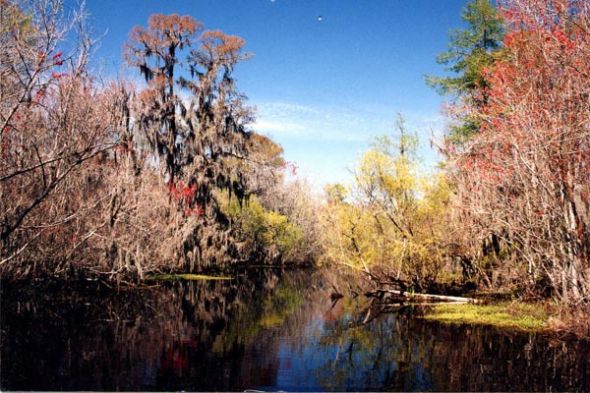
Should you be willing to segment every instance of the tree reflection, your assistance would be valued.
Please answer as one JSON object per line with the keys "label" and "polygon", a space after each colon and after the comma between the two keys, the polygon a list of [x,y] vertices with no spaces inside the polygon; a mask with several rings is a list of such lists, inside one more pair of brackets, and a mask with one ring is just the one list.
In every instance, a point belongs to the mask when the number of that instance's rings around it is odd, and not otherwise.
{"label": "tree reflection", "polygon": [[587,356],[590,345],[589,341],[554,341],[540,335],[511,333],[485,327],[445,325],[416,318],[414,314],[420,312],[420,308],[404,307],[382,315],[366,324],[362,323],[366,310],[361,313],[351,311],[348,316],[340,319],[334,326],[330,334],[322,338],[321,343],[327,354],[331,348],[335,355],[316,370],[322,386],[328,390],[350,389],[411,391],[416,390],[461,391],[506,391],[587,390],[590,382],[590,362]]}
{"label": "tree reflection", "polygon": [[586,390],[590,389],[589,343],[584,341],[553,341],[540,335],[508,333],[481,327],[441,325],[416,318],[421,309],[404,306],[386,310],[361,298],[332,301],[322,272],[263,270],[242,274],[232,281],[176,282],[142,290],[108,291],[59,289],[52,291],[35,291],[6,286],[2,287],[1,388],[15,390],[231,390],[258,389],[281,390],[471,390]]}
{"label": "tree reflection", "polygon": [[2,288],[2,388],[13,389],[103,390],[168,389],[230,389],[240,386],[272,385],[276,367],[273,357],[272,340],[265,340],[264,359],[251,360],[258,351],[256,347],[262,329],[268,327],[269,321],[284,319],[286,311],[294,313],[300,293],[293,288],[305,276],[294,274],[279,287],[280,272],[266,270],[230,281],[178,282],[144,290],[131,290],[97,295],[92,291],[43,291],[39,293],[12,288]]}

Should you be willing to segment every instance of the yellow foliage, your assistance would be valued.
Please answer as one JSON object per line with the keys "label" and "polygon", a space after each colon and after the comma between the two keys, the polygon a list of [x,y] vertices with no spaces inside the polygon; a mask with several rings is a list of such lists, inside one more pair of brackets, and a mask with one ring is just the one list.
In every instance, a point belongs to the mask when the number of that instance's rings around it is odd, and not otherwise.
{"label": "yellow foliage", "polygon": [[[387,138],[379,138],[379,144],[363,155],[356,171],[355,182],[350,194],[356,196],[347,200],[328,194],[328,202],[323,215],[326,253],[324,257],[330,261],[340,263],[355,269],[375,273],[383,273],[419,283],[435,279],[443,263],[443,248],[446,226],[447,208],[452,190],[443,173],[427,176],[421,173],[413,156],[417,143],[403,132],[395,152],[391,147],[393,143]],[[341,190],[343,186],[328,186],[328,191]]]}
{"label": "yellow foliage", "polygon": [[298,260],[300,251],[303,250],[304,233],[298,226],[291,222],[287,216],[271,210],[265,209],[256,197],[252,196],[246,204],[240,205],[235,199],[219,196],[219,198],[222,202],[222,208],[227,215],[231,218],[234,226],[238,230],[240,240],[245,242],[251,250],[257,250],[261,247],[268,254],[271,248],[276,248],[280,255],[281,260],[285,262],[306,262]]}

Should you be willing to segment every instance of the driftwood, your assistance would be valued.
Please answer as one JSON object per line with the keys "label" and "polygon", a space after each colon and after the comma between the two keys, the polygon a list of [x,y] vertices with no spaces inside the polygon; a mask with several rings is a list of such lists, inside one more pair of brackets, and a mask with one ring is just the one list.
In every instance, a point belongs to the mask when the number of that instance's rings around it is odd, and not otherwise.
{"label": "driftwood", "polygon": [[[478,299],[457,296],[439,295],[422,293],[410,292],[406,290],[412,287],[411,283],[402,279],[391,276],[386,276],[386,280],[381,279],[377,276],[368,271],[363,271],[367,276],[381,288],[375,291],[364,294],[369,297],[383,297],[388,294],[400,298],[410,299],[423,301],[466,303],[478,303]],[[384,289],[385,286],[392,286],[400,288],[400,290],[390,289]]]}
{"label": "driftwood", "polygon": [[409,299],[420,299],[432,301],[448,302],[463,303],[478,303],[478,300],[473,298],[454,296],[441,295],[418,293],[414,293],[390,289],[379,289],[374,292],[370,292],[365,295],[373,297],[376,296],[384,296],[385,294],[389,294]]}

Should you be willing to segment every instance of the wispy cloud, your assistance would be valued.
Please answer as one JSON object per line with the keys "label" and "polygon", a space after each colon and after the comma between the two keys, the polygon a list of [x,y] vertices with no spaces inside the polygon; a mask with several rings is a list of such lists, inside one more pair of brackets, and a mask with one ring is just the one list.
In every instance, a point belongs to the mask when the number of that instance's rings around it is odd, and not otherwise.
{"label": "wispy cloud", "polygon": [[283,135],[291,135],[296,136],[301,134],[305,132],[305,128],[301,124],[293,123],[288,121],[270,120],[262,120],[258,119],[255,124],[254,127],[257,132],[266,133],[277,133]]}
{"label": "wispy cloud", "polygon": [[[333,107],[329,106],[313,107],[296,103],[278,102],[257,103],[257,119],[252,128],[256,131],[270,136],[284,147],[286,158],[299,166],[301,175],[308,178],[315,188],[321,189],[322,185],[332,181],[347,182],[352,181],[349,169],[354,167],[356,161],[367,148],[377,135],[395,134],[395,110],[390,112],[352,107]],[[439,158],[429,140],[440,140],[445,128],[445,118],[435,113],[404,113],[407,129],[417,134],[421,142],[418,154],[425,169],[433,168]]]}
{"label": "wispy cloud", "polygon": [[[376,136],[394,133],[395,112],[388,113],[343,107],[312,107],[295,103],[277,102],[257,104],[257,118],[253,127],[256,131],[270,135],[281,140],[296,138],[300,140],[317,141],[362,142],[369,142]],[[417,133],[424,144],[431,138],[440,139],[445,130],[445,120],[443,116],[430,114],[426,115],[417,113],[404,114],[409,130]]]}
{"label": "wispy cloud", "polygon": [[373,119],[364,119],[360,116],[348,110],[341,108],[316,108],[299,104],[279,102],[272,103],[261,103],[256,105],[258,110],[257,119],[253,127],[257,131],[269,134],[280,139],[295,137],[299,139],[325,141],[365,141],[369,132],[368,126]]}

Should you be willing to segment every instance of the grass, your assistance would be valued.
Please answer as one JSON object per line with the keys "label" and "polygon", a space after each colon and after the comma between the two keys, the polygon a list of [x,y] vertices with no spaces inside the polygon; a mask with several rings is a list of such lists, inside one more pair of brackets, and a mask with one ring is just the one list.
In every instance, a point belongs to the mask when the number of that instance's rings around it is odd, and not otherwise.
{"label": "grass", "polygon": [[190,280],[188,281],[195,280],[231,280],[231,277],[221,276],[216,276],[197,274],[161,274],[157,275],[154,275],[147,278],[148,280],[161,281],[184,280]]}
{"label": "grass", "polygon": [[507,329],[531,332],[546,330],[549,317],[542,304],[519,303],[513,302],[503,302],[489,305],[455,304],[442,304],[434,306],[424,315],[424,319],[439,321],[445,323],[468,324],[472,324],[492,326]]}

